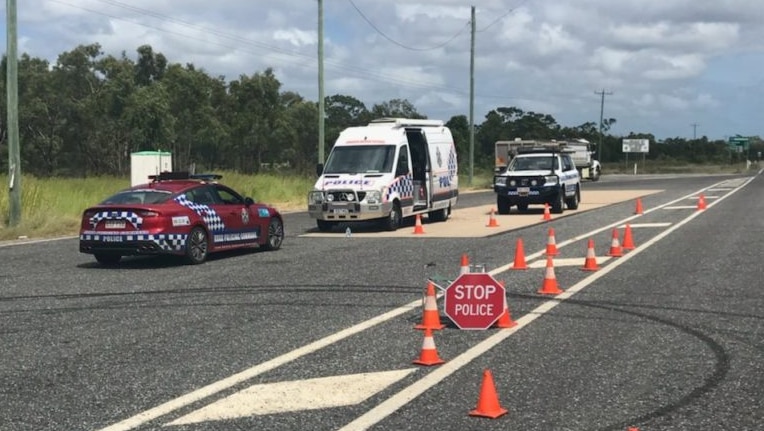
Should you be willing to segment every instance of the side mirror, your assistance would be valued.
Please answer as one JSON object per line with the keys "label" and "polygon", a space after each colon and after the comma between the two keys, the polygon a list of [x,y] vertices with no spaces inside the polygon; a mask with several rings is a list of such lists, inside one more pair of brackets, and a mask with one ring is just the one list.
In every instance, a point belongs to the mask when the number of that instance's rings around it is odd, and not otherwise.
{"label": "side mirror", "polygon": [[316,166],[316,176],[321,176],[323,172],[324,168],[324,167],[323,163],[318,163]]}
{"label": "side mirror", "polygon": [[244,201],[245,205],[248,206],[255,204],[255,203],[254,199],[250,197],[246,197]]}

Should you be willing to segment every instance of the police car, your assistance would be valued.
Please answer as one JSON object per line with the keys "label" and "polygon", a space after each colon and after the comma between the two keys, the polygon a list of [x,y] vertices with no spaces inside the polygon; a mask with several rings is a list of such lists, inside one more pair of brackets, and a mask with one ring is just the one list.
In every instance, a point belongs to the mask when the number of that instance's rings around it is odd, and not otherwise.
{"label": "police car", "polygon": [[497,210],[499,214],[509,214],[511,207],[516,205],[520,212],[527,211],[529,205],[536,204],[549,204],[551,212],[561,214],[565,207],[574,210],[578,208],[581,197],[581,185],[580,176],[572,159],[570,153],[558,147],[535,147],[527,149],[518,150],[518,154],[509,162],[506,168],[494,177],[494,191],[497,196]]}
{"label": "police car", "polygon": [[200,264],[206,260],[209,253],[245,247],[258,247],[268,250],[280,249],[284,236],[283,216],[274,208],[257,202],[216,181],[223,178],[219,175],[191,175],[186,172],[167,172],[149,177],[150,182],[120,191],[97,205],[86,209],[82,216],[79,239],[79,250],[83,253],[92,254],[99,263],[107,265],[117,264],[123,256],[164,254],[184,256],[190,264]]}

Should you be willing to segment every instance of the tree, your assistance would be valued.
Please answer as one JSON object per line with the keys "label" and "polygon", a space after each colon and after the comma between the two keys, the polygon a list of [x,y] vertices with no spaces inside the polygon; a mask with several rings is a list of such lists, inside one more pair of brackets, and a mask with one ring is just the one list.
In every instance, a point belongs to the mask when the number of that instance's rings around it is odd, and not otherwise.
{"label": "tree", "polygon": [[372,119],[389,117],[394,118],[426,119],[426,117],[418,112],[411,102],[405,99],[392,99],[388,101],[373,105],[371,112]]}

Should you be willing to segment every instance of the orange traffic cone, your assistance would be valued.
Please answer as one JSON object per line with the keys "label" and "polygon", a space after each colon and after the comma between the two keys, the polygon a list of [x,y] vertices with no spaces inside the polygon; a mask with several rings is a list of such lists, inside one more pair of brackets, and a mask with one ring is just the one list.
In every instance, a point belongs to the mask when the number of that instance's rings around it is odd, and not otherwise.
{"label": "orange traffic cone", "polygon": [[618,231],[616,227],[613,230],[612,237],[611,246],[609,251],[607,255],[613,257],[619,257],[623,256],[622,248],[620,244]]}
{"label": "orange traffic cone", "polygon": [[497,321],[495,326],[499,328],[510,328],[515,326],[518,324],[512,320],[508,306],[507,300],[505,295],[504,300],[504,310]]}
{"label": "orange traffic cone", "polygon": [[596,271],[602,269],[598,265],[596,258],[594,247],[594,243],[593,239],[589,239],[588,242],[587,253],[584,264],[581,270],[588,271]]}
{"label": "orange traffic cone", "polygon": [[631,225],[627,223],[625,227],[622,248],[624,250],[633,250],[636,248],[634,242],[633,243],[632,231],[630,226]]}
{"label": "orange traffic cone", "polygon": [[542,286],[538,292],[539,294],[552,295],[557,295],[564,292],[558,286],[554,270],[553,262],[553,258],[549,255],[547,258],[545,275]]}
{"label": "orange traffic cone", "polygon": [[697,210],[705,210],[707,207],[705,199],[703,194],[700,194],[698,199]]}
{"label": "orange traffic cone", "polygon": [[558,251],[556,245],[555,234],[553,228],[549,228],[548,233],[548,239],[546,247],[546,256],[558,256]]}
{"label": "orange traffic cone", "polygon": [[419,358],[413,361],[414,364],[429,366],[443,364],[445,361],[440,358],[437,351],[431,329],[427,328],[425,331],[424,339]]}
{"label": "orange traffic cone", "polygon": [[485,417],[493,419],[497,418],[507,413],[508,411],[501,407],[496,390],[491,371],[487,369],[483,373],[483,377],[479,396],[476,409],[470,411],[468,415],[472,416]]}
{"label": "orange traffic cone", "polygon": [[639,428],[635,427],[629,427],[627,431],[639,431]]}
{"label": "orange traffic cone", "polygon": [[636,215],[640,215],[644,214],[643,209],[641,198],[637,198],[636,205],[635,213]]}
{"label": "orange traffic cone", "polygon": [[424,234],[425,232],[422,225],[421,216],[420,214],[417,214],[416,217],[415,227],[413,233],[416,234]]}
{"label": "orange traffic cone", "polygon": [[414,327],[415,329],[438,330],[444,329],[445,325],[441,323],[436,300],[435,288],[432,282],[428,282],[427,290],[423,308],[422,322]]}
{"label": "orange traffic cone", "polygon": [[513,266],[509,269],[520,270],[526,270],[528,269],[524,252],[523,240],[519,237],[516,243],[516,247]]}
{"label": "orange traffic cone", "polygon": [[463,274],[471,272],[470,271],[470,267],[469,258],[466,254],[462,254],[461,259],[460,266],[460,270],[459,275]]}
{"label": "orange traffic cone", "polygon": [[499,225],[495,217],[494,216],[494,210],[493,207],[490,211],[489,220],[488,224],[485,226],[490,227],[498,227]]}
{"label": "orange traffic cone", "polygon": [[551,215],[549,206],[546,202],[544,205],[544,211],[543,215],[542,220],[547,221],[551,220]]}

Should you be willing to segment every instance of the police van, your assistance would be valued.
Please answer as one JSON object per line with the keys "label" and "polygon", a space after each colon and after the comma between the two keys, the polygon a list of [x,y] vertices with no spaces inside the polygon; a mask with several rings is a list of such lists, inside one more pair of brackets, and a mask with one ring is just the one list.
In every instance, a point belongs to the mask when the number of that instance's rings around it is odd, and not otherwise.
{"label": "police van", "polygon": [[456,150],[451,132],[440,120],[407,119],[403,118],[381,118],[373,121],[365,126],[347,128],[341,132],[326,161],[324,166],[319,165],[319,177],[308,197],[308,213],[316,220],[319,231],[331,231],[336,225],[374,220],[379,222],[384,229],[393,231],[399,228],[403,219],[419,214],[427,215],[430,221],[446,221],[458,200],[458,167]]}
{"label": "police van", "polygon": [[502,214],[509,214],[511,207],[516,205],[520,212],[526,212],[530,204],[549,204],[552,213],[562,213],[565,207],[574,210],[578,208],[581,198],[581,184],[580,175],[572,158],[571,152],[557,145],[525,148],[519,148],[518,153],[499,174],[494,176],[494,191],[497,196],[497,213]]}

